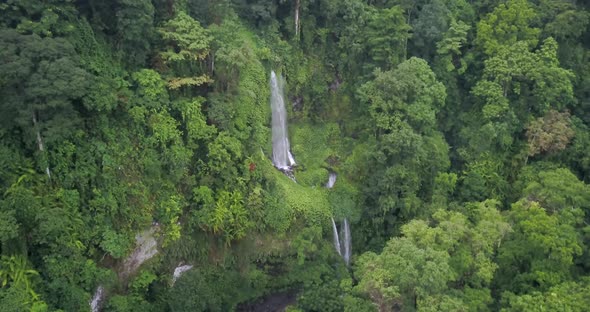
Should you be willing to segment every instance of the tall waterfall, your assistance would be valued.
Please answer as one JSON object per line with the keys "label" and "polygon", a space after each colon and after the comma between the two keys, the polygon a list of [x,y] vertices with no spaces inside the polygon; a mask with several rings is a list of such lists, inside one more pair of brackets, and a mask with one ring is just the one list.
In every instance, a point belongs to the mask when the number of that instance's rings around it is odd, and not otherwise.
{"label": "tall waterfall", "polygon": [[[334,245],[337,252],[340,256],[342,256],[347,266],[350,264],[351,250],[351,238],[350,227],[347,218],[344,218],[341,228],[341,234],[339,234],[334,218],[332,218],[333,235]],[[334,172],[330,172],[328,181],[325,186],[330,189],[334,186],[337,176]],[[342,236],[344,240],[340,241],[340,236]]]}
{"label": "tall waterfall", "polygon": [[271,71],[271,78],[270,82],[271,92],[271,97],[270,102],[272,113],[272,129],[273,163],[277,168],[284,170],[289,170],[291,166],[295,165],[295,161],[290,151],[290,146],[288,138],[287,117],[283,95],[283,86],[282,77],[278,77],[274,71]]}

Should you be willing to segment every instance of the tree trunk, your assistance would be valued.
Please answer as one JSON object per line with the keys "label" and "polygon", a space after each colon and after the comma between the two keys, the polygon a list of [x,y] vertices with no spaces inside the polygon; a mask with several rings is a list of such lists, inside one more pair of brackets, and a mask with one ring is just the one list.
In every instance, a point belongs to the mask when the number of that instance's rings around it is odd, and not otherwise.
{"label": "tree trunk", "polygon": [[[406,34],[405,38],[404,47],[404,61],[407,60],[408,50],[408,40],[409,36]],[[408,8],[407,25],[411,27],[411,16],[412,12],[414,9],[415,3],[409,10]]]}
{"label": "tree trunk", "polygon": [[295,35],[296,37],[299,35],[300,23],[299,13],[300,7],[300,0],[296,0],[295,5]]}
{"label": "tree trunk", "polygon": [[[37,118],[35,112],[33,112],[32,117],[34,128],[36,132],[36,137],[39,151],[43,154],[45,153],[44,146],[42,138],[40,134],[40,131],[37,124]],[[48,177],[50,180],[51,176],[49,166],[47,165],[45,170]]]}

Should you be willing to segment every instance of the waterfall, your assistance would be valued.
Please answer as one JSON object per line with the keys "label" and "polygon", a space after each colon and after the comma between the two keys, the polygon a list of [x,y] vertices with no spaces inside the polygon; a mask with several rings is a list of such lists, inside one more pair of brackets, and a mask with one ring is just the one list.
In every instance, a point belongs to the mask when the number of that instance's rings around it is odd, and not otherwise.
{"label": "waterfall", "polygon": [[172,285],[174,285],[174,284],[181,275],[187,271],[193,268],[193,265],[180,265],[179,263],[179,266],[175,268],[173,275]]}
{"label": "waterfall", "polygon": [[123,277],[127,277],[131,275],[136,272],[143,263],[153,257],[158,253],[157,244],[155,237],[156,226],[152,226],[151,228],[140,233],[136,234],[136,247],[133,252],[130,256],[126,258],[123,264],[122,271],[120,275]]}
{"label": "waterfall", "polygon": [[89,302],[91,309],[92,312],[96,312],[100,311],[100,308],[105,294],[104,289],[102,286],[98,286],[98,287],[91,301]]}
{"label": "waterfall", "polygon": [[333,188],[334,185],[336,181],[337,176],[336,173],[331,172],[329,175],[329,179],[326,185],[326,187],[330,189]]}
{"label": "waterfall", "polygon": [[[140,233],[136,234],[136,247],[131,255],[125,259],[122,266],[118,269],[119,281],[126,283],[128,278],[134,274],[144,262],[154,257],[158,253],[157,244],[155,233],[157,229],[157,225],[153,225],[152,227]],[[89,304],[92,312],[99,312],[106,295],[106,291],[102,285],[99,285]]]}
{"label": "waterfall", "polygon": [[274,71],[271,71],[271,78],[270,82],[271,92],[271,97],[270,102],[272,113],[272,138],[273,164],[278,168],[282,170],[290,170],[291,166],[295,165],[295,161],[290,151],[290,146],[288,138],[287,120],[287,116],[283,94],[283,86],[282,77],[278,77]]}
{"label": "waterfall", "polygon": [[[340,256],[342,256],[341,245],[340,243],[338,231],[334,218],[331,218],[333,230],[333,235],[334,245],[336,250]],[[329,175],[329,179],[326,185],[327,188],[330,189],[335,185],[337,175],[336,174],[331,172]]]}
{"label": "waterfall", "polygon": [[347,218],[344,218],[343,223],[342,232],[343,230],[343,243],[342,241],[344,251],[343,258],[347,266],[350,264],[351,250],[351,236],[349,224]]}
{"label": "waterfall", "polygon": [[[350,226],[347,218],[344,218],[341,228],[341,235],[339,235],[337,227],[333,217],[331,218],[333,231],[333,235],[334,245],[336,250],[340,256],[342,256],[347,266],[351,265],[350,264],[351,252],[351,239]],[[337,177],[336,173],[330,172],[328,181],[325,186],[329,189],[333,188]],[[340,236],[343,236],[343,241],[340,241]]]}
{"label": "waterfall", "polygon": [[336,224],[333,218],[331,218],[333,230],[333,234],[334,244],[336,250],[341,257],[342,255],[341,246],[340,244],[338,231],[336,225]]}

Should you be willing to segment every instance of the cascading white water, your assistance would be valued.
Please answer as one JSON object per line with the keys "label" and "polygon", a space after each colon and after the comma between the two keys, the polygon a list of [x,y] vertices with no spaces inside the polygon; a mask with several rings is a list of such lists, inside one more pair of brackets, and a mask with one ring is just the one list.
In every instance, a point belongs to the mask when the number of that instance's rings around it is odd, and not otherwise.
{"label": "cascading white water", "polygon": [[343,243],[342,241],[344,251],[342,256],[347,266],[350,264],[351,250],[351,238],[350,227],[347,218],[344,218],[343,223],[342,232],[343,230]]}
{"label": "cascading white water", "polygon": [[[333,217],[332,219],[333,235],[334,245],[336,250],[340,256],[342,256],[347,266],[350,265],[351,251],[351,239],[350,226],[347,218],[344,218],[341,228],[342,233],[339,235],[337,227]],[[325,186],[329,189],[333,188],[335,184],[337,176],[336,173],[330,172],[328,181]],[[343,236],[343,241],[340,241],[340,236]]]}
{"label": "cascading white water", "polygon": [[105,294],[103,286],[98,286],[98,287],[93,297],[89,303],[91,308],[91,312],[96,312],[100,311],[100,308]]}
{"label": "cascading white water", "polygon": [[342,255],[341,246],[340,244],[338,231],[336,225],[336,224],[333,218],[331,218],[333,229],[333,233],[334,245],[336,250],[341,257]]}
{"label": "cascading white water", "polygon": [[175,268],[173,275],[172,285],[174,285],[174,284],[181,275],[187,271],[193,268],[193,265],[180,265],[179,263],[179,266]]}
{"label": "cascading white water", "polygon": [[[334,218],[331,218],[333,230],[333,239],[335,248],[337,252],[340,256],[343,256],[342,251],[341,243],[340,242],[338,230],[336,224],[334,220]],[[327,181],[326,186],[330,190],[334,185],[336,181],[337,176],[335,173],[331,172],[329,175],[328,183]]]}
{"label": "cascading white water", "polygon": [[326,185],[326,187],[330,189],[333,188],[334,185],[336,181],[337,176],[336,173],[331,172],[329,175],[329,179]]}
{"label": "cascading white water", "polygon": [[271,70],[271,78],[270,82],[271,92],[271,97],[270,102],[272,113],[272,138],[273,160],[273,164],[278,168],[282,170],[289,170],[291,166],[295,165],[295,161],[290,151],[290,146],[288,138],[287,120],[287,116],[283,94],[283,85],[282,78],[277,76],[275,72]]}

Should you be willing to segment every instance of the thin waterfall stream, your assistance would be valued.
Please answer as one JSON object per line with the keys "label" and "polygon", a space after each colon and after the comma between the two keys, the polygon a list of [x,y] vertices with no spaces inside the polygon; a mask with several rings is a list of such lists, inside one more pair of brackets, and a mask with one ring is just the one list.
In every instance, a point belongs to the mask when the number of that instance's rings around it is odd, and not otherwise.
{"label": "thin waterfall stream", "polygon": [[331,218],[333,230],[333,235],[334,245],[337,252],[341,257],[342,255],[341,247],[340,243],[338,231],[334,218]]}
{"label": "thin waterfall stream", "polygon": [[350,264],[351,250],[351,236],[349,223],[346,217],[345,219],[344,217],[342,229],[343,235],[343,252],[342,256],[347,266],[351,265]]}
{"label": "thin waterfall stream", "polygon": [[[348,267],[350,265],[351,251],[351,239],[350,226],[347,217],[343,219],[341,227],[341,233],[339,234],[334,218],[332,218],[333,235],[334,245],[337,252],[343,259]],[[330,172],[329,177],[326,187],[330,190],[335,185],[337,176],[336,173]],[[343,240],[339,240],[342,235]]]}

